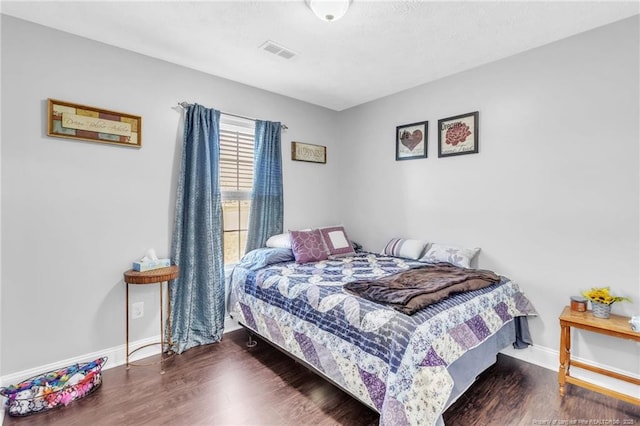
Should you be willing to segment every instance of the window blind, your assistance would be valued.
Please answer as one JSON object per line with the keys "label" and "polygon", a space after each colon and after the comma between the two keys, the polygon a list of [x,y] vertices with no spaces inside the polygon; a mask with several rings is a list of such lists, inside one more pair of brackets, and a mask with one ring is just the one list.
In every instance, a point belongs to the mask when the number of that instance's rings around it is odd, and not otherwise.
{"label": "window blind", "polygon": [[220,188],[222,192],[229,192],[230,199],[234,199],[233,195],[239,195],[238,192],[250,192],[252,188],[253,178],[254,144],[254,135],[245,132],[225,130],[221,128],[220,135],[220,161],[219,165],[220,175]]}
{"label": "window blind", "polygon": [[220,145],[219,174],[223,213],[223,235],[224,261],[226,265],[237,263],[243,255],[246,243],[248,220],[251,202],[251,193],[253,182],[254,143],[255,121],[243,119],[227,115],[221,114],[220,127]]}

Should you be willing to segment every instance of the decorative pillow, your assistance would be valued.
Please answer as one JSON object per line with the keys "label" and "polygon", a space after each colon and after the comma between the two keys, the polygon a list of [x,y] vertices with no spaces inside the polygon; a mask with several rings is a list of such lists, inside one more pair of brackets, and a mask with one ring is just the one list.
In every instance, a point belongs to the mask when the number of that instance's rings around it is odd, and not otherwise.
{"label": "decorative pillow", "polygon": [[272,264],[294,260],[294,256],[292,250],[287,248],[259,248],[246,253],[237,265],[253,271]]}
{"label": "decorative pillow", "polygon": [[324,260],[328,259],[328,254],[320,230],[316,229],[311,231],[289,231],[292,249],[296,263],[304,263]]}
{"label": "decorative pillow", "polygon": [[343,226],[332,226],[334,227],[319,228],[325,244],[329,252],[329,255],[354,255],[355,253],[354,248],[349,239]]}
{"label": "decorative pillow", "polygon": [[290,237],[289,233],[284,233],[282,234],[277,234],[270,237],[266,242],[266,247],[275,248],[280,248],[291,249],[291,244]]}
{"label": "decorative pillow", "polygon": [[467,248],[462,248],[433,243],[429,248],[423,257],[419,259],[420,261],[431,262],[447,262],[460,267],[469,268],[472,260],[479,252],[481,248],[475,248],[471,249]]}
{"label": "decorative pillow", "polygon": [[426,245],[425,241],[410,239],[392,238],[383,249],[382,254],[397,257],[407,258],[417,260],[421,255]]}

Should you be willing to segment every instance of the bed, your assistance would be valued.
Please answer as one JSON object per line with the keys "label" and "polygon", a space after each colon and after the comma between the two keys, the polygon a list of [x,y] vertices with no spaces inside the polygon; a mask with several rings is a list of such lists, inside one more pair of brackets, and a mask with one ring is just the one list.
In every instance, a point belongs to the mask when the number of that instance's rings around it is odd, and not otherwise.
{"label": "bed", "polygon": [[305,364],[380,414],[380,425],[443,425],[442,414],[473,382],[477,375],[495,362],[497,353],[509,345],[526,347],[529,342],[526,316],[535,314],[532,305],[515,283],[502,276],[496,284],[482,289],[456,294],[407,316],[392,307],[365,299],[345,289],[344,284],[379,277],[385,277],[422,266],[425,262],[361,251],[348,256],[297,264],[286,250],[263,248],[249,253],[231,274],[229,307],[231,316],[246,328]]}

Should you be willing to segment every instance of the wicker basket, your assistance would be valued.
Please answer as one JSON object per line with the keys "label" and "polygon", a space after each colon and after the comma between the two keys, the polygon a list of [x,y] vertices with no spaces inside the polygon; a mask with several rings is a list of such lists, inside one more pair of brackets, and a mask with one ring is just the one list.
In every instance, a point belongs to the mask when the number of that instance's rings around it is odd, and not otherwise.
{"label": "wicker basket", "polygon": [[592,312],[594,317],[604,319],[608,319],[610,316],[611,310],[611,306],[610,304],[606,304],[595,302],[592,301]]}
{"label": "wicker basket", "polygon": [[7,398],[6,405],[8,414],[12,416],[25,416],[45,411],[62,405],[66,405],[75,400],[86,396],[98,389],[102,382],[101,369],[108,358],[104,357],[82,364],[77,364],[58,370],[48,372],[28,379],[16,385],[0,388],[0,394]]}

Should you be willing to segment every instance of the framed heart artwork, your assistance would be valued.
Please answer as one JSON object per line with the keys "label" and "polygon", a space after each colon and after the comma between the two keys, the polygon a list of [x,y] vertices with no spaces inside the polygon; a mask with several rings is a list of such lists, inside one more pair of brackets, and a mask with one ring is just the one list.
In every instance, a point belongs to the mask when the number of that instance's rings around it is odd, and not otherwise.
{"label": "framed heart artwork", "polygon": [[406,160],[422,158],[427,158],[428,134],[428,121],[424,121],[400,126],[396,126],[396,160]]}

